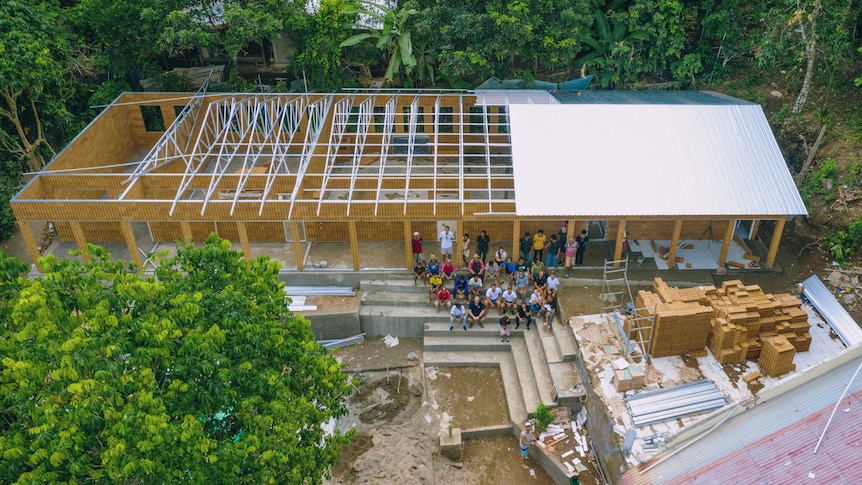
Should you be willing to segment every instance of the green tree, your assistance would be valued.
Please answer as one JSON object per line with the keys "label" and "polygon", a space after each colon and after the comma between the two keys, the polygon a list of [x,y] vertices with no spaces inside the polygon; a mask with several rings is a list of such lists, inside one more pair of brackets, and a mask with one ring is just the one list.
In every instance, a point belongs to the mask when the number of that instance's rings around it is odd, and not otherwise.
{"label": "green tree", "polygon": [[[412,2],[406,2],[396,9],[390,8],[384,5],[364,0],[357,0],[361,7],[357,9],[349,9],[343,12],[347,15],[358,15],[360,20],[355,26],[368,32],[353,35],[341,42],[340,47],[347,47],[355,45],[367,39],[374,39],[376,47],[384,52],[388,61],[388,65],[385,75],[385,81],[390,82],[403,71],[405,75],[410,76],[418,63],[413,51],[412,30],[412,24],[415,20],[410,18],[419,14]],[[366,25],[369,21],[373,23],[379,23],[379,27]]]}
{"label": "green tree", "polygon": [[628,66],[633,62],[633,45],[638,41],[644,40],[646,35],[638,33],[630,33],[625,23],[614,16],[612,11],[610,17],[604,12],[596,10],[594,15],[596,23],[596,29],[591,37],[583,40],[593,49],[582,58],[583,63],[597,67],[598,74],[602,87],[612,87],[623,81],[627,81]]}
{"label": "green tree", "polygon": [[42,168],[48,158],[55,153],[46,134],[46,113],[58,118],[69,115],[63,105],[63,92],[61,85],[68,70],[70,48],[65,35],[57,25],[61,12],[55,1],[30,2],[18,0],[7,0],[0,3],[0,150],[17,159],[25,159],[29,170],[36,171]]}
{"label": "green tree", "polygon": [[0,301],[0,403],[0,483],[112,483],[138,481],[146,483],[320,483],[326,470],[338,461],[338,445],[348,440],[339,433],[327,434],[321,424],[346,414],[344,399],[351,387],[334,358],[315,341],[306,319],[291,313],[278,274],[279,263],[260,257],[248,262],[225,241],[212,235],[201,248],[180,244],[174,257],[165,260],[152,276],[144,277],[127,272],[127,263],[114,261],[104,249],[90,245],[92,260],[86,264],[50,257],[43,258],[44,278],[23,280],[10,277],[14,271],[0,271],[0,290],[10,287],[12,294]]}
{"label": "green tree", "polygon": [[297,44],[301,47],[293,64],[294,74],[299,78],[305,78],[310,88],[328,92],[336,91],[353,83],[342,61],[342,49],[340,45],[349,35],[349,27],[352,22],[351,16],[344,13],[357,5],[351,0],[321,0],[318,11],[307,20],[307,26],[297,26],[293,29],[300,32]]}

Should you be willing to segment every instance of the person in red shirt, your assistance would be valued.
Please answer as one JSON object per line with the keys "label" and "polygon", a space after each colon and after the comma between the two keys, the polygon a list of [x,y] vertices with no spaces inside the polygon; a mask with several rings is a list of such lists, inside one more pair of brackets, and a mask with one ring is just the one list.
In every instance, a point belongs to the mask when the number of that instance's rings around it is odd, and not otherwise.
{"label": "person in red shirt", "polygon": [[418,261],[424,261],[423,248],[423,240],[419,232],[414,232],[411,240],[412,252],[414,263]]}
{"label": "person in red shirt", "polygon": [[456,268],[454,263],[450,260],[446,260],[441,267],[441,274],[445,281],[452,280],[456,273]]}
{"label": "person in red shirt", "polygon": [[438,311],[445,306],[447,308],[451,308],[451,294],[445,286],[441,286],[437,293],[435,302],[434,303]]}

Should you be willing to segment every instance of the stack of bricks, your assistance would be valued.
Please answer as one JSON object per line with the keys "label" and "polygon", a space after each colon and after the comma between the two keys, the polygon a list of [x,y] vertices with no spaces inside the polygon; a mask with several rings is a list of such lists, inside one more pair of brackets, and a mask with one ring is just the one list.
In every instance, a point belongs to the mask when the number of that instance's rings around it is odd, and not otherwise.
{"label": "stack of bricks", "polygon": [[639,291],[635,304],[640,316],[651,316],[655,312],[655,323],[651,341],[650,354],[655,357],[693,353],[708,347],[721,364],[741,363],[748,359],[758,359],[764,347],[764,340],[781,335],[797,352],[807,351],[811,343],[807,313],[801,307],[801,300],[790,294],[765,294],[758,285],[744,285],[738,280],[724,282],[720,288],[709,286],[682,289],[668,286],[661,278],[655,278],[652,291]]}
{"label": "stack of bricks", "polygon": [[783,335],[770,336],[763,339],[763,347],[758,364],[759,368],[768,376],[775,377],[791,372],[795,368],[793,361],[796,351],[793,344]]}
{"label": "stack of bricks", "polygon": [[640,290],[634,306],[640,310],[640,316],[651,316],[655,311],[655,319],[649,352],[654,357],[659,357],[684,354],[701,351],[705,346],[710,329],[710,320],[713,313],[711,307],[705,304],[708,300],[703,292],[697,288],[683,289],[668,287],[660,278],[656,278],[652,292]]}

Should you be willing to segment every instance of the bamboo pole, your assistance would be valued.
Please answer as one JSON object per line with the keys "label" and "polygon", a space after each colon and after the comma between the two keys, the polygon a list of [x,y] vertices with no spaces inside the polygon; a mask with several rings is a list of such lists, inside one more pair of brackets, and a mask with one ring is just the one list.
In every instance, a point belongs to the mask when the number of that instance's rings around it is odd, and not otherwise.
{"label": "bamboo pole", "polygon": [[70,221],[70,226],[76,243],[81,253],[82,258],[85,263],[90,260],[90,256],[89,252],[87,248],[87,244],[85,236],[80,222],[74,221]]}
{"label": "bamboo pole", "polygon": [[412,242],[413,234],[411,222],[409,220],[404,222],[403,226],[405,242],[406,261],[406,265],[408,269],[412,268],[413,264],[412,247]]}
{"label": "bamboo pole", "polygon": [[252,258],[250,246],[248,236],[246,224],[245,222],[237,222],[237,230],[244,256],[246,260],[251,260]]}
{"label": "bamboo pole", "polygon": [[302,271],[304,268],[304,256],[301,239],[301,236],[298,222],[290,221],[290,227],[291,237],[298,271]]}
{"label": "bamboo pole", "polygon": [[189,221],[182,221],[180,224],[181,228],[182,236],[185,242],[189,243],[193,240],[193,235]]}
{"label": "bamboo pole", "polygon": [[520,243],[519,243],[521,231],[520,219],[515,218],[513,222],[512,247],[511,255],[514,262],[517,262],[520,254]]}
{"label": "bamboo pole", "polygon": [[18,225],[20,229],[29,253],[39,271],[43,271],[39,259],[41,255],[29,221],[21,221]]}
{"label": "bamboo pole", "polygon": [[121,230],[130,254],[131,260],[135,265],[136,269],[140,269],[142,265],[140,257],[140,252],[135,239],[133,230],[131,226],[131,223],[126,221],[120,223]]}
{"label": "bamboo pole", "polygon": [[[618,261],[622,259],[622,253],[625,231],[626,223],[626,219],[621,219],[618,223],[615,246],[614,255],[614,261]],[[620,264],[618,262],[614,264],[614,268],[619,268]]]}
{"label": "bamboo pole", "polygon": [[761,220],[757,219],[752,222],[752,230],[751,228],[749,239],[754,240],[758,237],[757,236]]}
{"label": "bamboo pole", "polygon": [[360,260],[358,248],[358,241],[357,230],[355,221],[350,221],[348,224],[350,241],[353,263],[353,268],[358,271],[360,268]]}

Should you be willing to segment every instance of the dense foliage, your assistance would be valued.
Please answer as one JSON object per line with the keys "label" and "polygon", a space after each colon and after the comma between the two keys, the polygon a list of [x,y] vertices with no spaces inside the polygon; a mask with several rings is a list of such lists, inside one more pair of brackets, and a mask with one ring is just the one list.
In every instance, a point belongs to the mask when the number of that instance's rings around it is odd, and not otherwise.
{"label": "dense foliage", "polygon": [[314,340],[307,320],[292,314],[277,275],[279,264],[262,257],[248,262],[225,241],[212,236],[200,249],[183,245],[148,278],[129,273],[125,264],[114,260],[102,248],[91,246],[92,261],[85,265],[72,260],[45,258],[43,279],[17,278],[27,267],[0,255],[0,483],[135,483],[320,483],[323,471],[338,461],[337,445],[346,441],[345,436],[325,434],[320,425],[347,413],[343,399],[350,387],[336,360]]}

